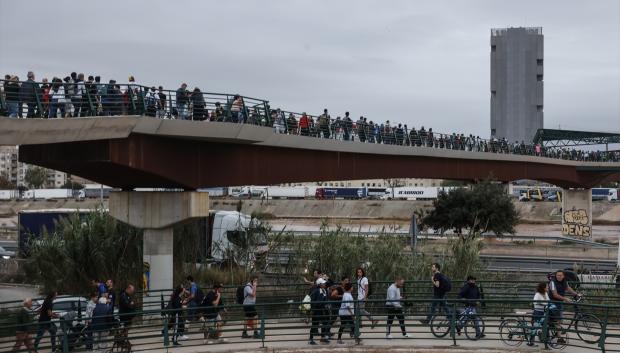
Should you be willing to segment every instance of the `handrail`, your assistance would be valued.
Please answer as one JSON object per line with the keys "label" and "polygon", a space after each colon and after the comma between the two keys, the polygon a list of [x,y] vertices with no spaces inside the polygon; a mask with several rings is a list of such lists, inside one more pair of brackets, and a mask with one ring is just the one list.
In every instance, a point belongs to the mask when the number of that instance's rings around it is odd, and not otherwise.
{"label": "handrail", "polygon": [[[174,306],[133,312],[129,314],[99,315],[97,319],[99,326],[93,325],[83,311],[79,311],[72,321],[62,319],[56,322],[58,329],[58,345],[63,353],[89,344],[130,345],[132,351],[168,351],[177,347],[199,346],[226,342],[229,349],[235,349],[235,344],[243,345],[245,349],[258,349],[273,345],[283,346],[284,342],[292,348],[298,348],[307,344],[311,328],[322,328],[315,339],[329,340],[327,333],[331,332],[333,339],[346,328],[346,335],[341,338],[351,345],[359,345],[363,339],[367,346],[379,341],[384,348],[393,345],[447,347],[457,345],[476,347],[478,340],[500,347],[517,345],[531,339],[557,349],[564,346],[575,347],[581,350],[619,350],[619,339],[620,306],[579,303],[564,303],[564,320],[560,323],[557,319],[557,312],[548,305],[542,318],[535,318],[531,309],[534,304],[546,304],[546,302],[505,298],[500,300],[479,300],[477,305],[464,312],[459,309],[468,303],[438,298],[424,300],[403,298],[395,307],[387,307],[386,299],[365,301],[365,309],[357,299],[352,302],[353,310],[349,323],[342,315],[338,325],[338,310],[343,302],[330,300],[305,302],[293,301],[283,303],[259,302],[254,305],[248,322],[246,306],[225,302],[216,308],[203,306],[189,307]],[[14,331],[37,331],[38,323],[15,324],[12,313],[4,312],[0,324],[0,350],[7,350],[13,345]],[[391,331],[394,337],[386,336],[395,316],[409,337],[401,336],[397,325]],[[560,329],[567,342],[561,343],[549,336]],[[50,347],[46,336],[38,348],[45,349]],[[372,317],[372,325],[366,324],[366,309]],[[422,320],[428,315],[433,320],[430,326]],[[249,333],[250,338],[241,338],[241,331]],[[131,326],[120,325],[125,322],[132,322]]]}
{"label": "handrail", "polygon": [[[59,82],[47,83],[0,80],[0,113],[13,117],[29,117],[52,118],[70,116],[144,115],[158,118],[239,123],[273,127],[276,133],[370,143],[404,146],[458,150],[470,152],[483,152],[524,155],[570,160],[606,162],[620,162],[620,151],[586,151],[562,148],[553,148],[495,139],[487,140],[471,134],[442,133],[431,130],[408,128],[407,124],[372,122],[363,117],[355,121],[346,117],[333,119],[328,115],[306,115],[310,120],[302,123],[302,114],[271,108],[269,101],[252,97],[210,92],[179,90],[167,90],[133,84],[101,83],[87,82],[67,83]],[[33,87],[32,94],[27,90],[22,87]],[[237,103],[232,101],[238,96]]]}

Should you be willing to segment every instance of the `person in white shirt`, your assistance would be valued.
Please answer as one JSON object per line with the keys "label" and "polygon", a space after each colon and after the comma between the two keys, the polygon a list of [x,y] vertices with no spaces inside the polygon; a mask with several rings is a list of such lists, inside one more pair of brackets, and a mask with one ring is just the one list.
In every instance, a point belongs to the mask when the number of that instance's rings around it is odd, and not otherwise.
{"label": "person in white shirt", "polygon": [[344,292],[342,298],[341,303],[338,314],[340,318],[341,324],[338,333],[338,338],[337,342],[340,344],[344,343],[341,338],[342,338],[342,334],[345,328],[350,330],[351,338],[354,334],[354,324],[353,320],[354,314],[354,300],[352,294],[352,287],[351,283],[344,283],[343,288]]}
{"label": "person in white shirt", "polygon": [[394,283],[388,288],[386,298],[386,308],[388,313],[387,318],[386,335],[386,339],[392,339],[391,330],[391,326],[393,322],[394,316],[398,319],[403,337],[410,337],[406,331],[404,318],[402,305],[401,300],[404,298],[401,294],[400,290],[404,285],[404,279],[401,277],[397,277]]}
{"label": "person in white shirt", "polygon": [[[535,294],[533,298],[533,307],[534,309],[532,313],[532,324],[538,322],[545,316],[544,312],[550,301],[548,293],[548,286],[546,282],[540,282],[537,286]],[[534,346],[533,340],[531,340],[526,344],[529,346]]]}
{"label": "person in white shirt", "polygon": [[367,277],[363,268],[356,268],[357,286],[357,296],[359,311],[361,316],[366,316],[371,323],[371,328],[374,329],[378,321],[373,319],[370,313],[365,309],[365,305],[368,298],[369,290],[369,282]]}

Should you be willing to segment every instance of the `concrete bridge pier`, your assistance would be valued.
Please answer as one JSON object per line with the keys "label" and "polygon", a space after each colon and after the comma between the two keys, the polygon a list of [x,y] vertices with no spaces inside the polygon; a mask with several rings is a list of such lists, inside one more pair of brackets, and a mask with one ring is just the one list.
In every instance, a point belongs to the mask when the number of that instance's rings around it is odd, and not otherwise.
{"label": "concrete bridge pier", "polygon": [[[143,258],[145,269],[146,286],[144,291],[167,290],[173,288],[173,226],[188,221],[194,218],[205,217],[209,216],[209,205],[208,192],[128,192],[111,192],[109,199],[109,214],[118,220],[138,228],[144,229],[143,240]],[[159,299],[159,292],[154,295],[153,300]]]}
{"label": "concrete bridge pier", "polygon": [[592,189],[562,189],[562,235],[584,238],[589,238],[592,234]]}

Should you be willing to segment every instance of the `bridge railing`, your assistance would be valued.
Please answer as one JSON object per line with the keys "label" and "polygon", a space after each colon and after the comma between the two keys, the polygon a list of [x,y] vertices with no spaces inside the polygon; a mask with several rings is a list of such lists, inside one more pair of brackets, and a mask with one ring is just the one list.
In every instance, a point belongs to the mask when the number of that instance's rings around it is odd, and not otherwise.
{"label": "bridge railing", "polygon": [[[50,323],[55,327],[57,350],[64,352],[95,348],[119,351],[131,346],[131,351],[167,351],[174,348],[222,344],[227,343],[228,349],[257,349],[267,347],[306,347],[312,330],[314,342],[334,347],[339,339],[347,346],[359,345],[388,347],[393,346],[439,346],[486,347],[505,347],[510,350],[530,342],[542,348],[557,349],[573,347],[578,351],[617,351],[620,347],[620,306],[564,303],[562,317],[557,309],[558,302],[537,314],[532,311],[533,304],[547,305],[549,303],[505,298],[478,301],[474,307],[456,300],[402,298],[395,306],[388,306],[385,300],[368,300],[365,307],[358,301],[343,303],[339,301],[291,301],[284,303],[261,302],[260,298],[252,308],[224,301],[218,306],[188,307],[177,301],[163,307],[123,314],[98,315],[94,321],[82,310],[58,313],[63,317]],[[20,309],[2,312],[0,327],[0,351],[9,351],[17,338],[32,338],[39,329],[50,327],[32,321],[32,310]],[[39,352],[51,348],[50,339],[47,333],[38,345]],[[406,336],[401,332],[401,323]]]}
{"label": "bridge railing", "polygon": [[8,117],[41,118],[87,117],[96,116],[141,115],[169,119],[195,120],[202,121],[208,120],[239,123],[270,124],[270,118],[268,101],[256,98],[233,94],[204,92],[197,89],[168,90],[133,84],[101,83],[87,82],[74,83],[54,82],[49,83],[0,80],[2,91],[0,95],[0,112]]}
{"label": "bridge railing", "polygon": [[273,109],[266,100],[231,94],[203,92],[197,88],[190,90],[183,89],[168,90],[132,84],[82,82],[78,83],[53,82],[49,83],[7,80],[0,80],[0,114],[12,117],[29,117],[48,118],[127,115],[142,115],[166,119],[225,122],[250,124],[271,127],[278,133],[355,142],[467,151],[525,155],[584,161],[620,161],[620,151],[585,151],[551,148],[543,146],[493,139],[489,140],[472,135],[441,133],[422,127],[418,129],[397,123],[368,121],[364,118],[353,120],[347,116],[334,119],[328,114],[316,115]]}

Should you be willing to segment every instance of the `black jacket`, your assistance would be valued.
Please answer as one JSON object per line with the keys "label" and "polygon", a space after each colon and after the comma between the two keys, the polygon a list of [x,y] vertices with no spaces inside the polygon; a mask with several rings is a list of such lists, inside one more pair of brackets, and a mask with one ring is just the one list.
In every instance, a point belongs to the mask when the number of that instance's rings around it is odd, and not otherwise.
{"label": "black jacket", "polygon": [[327,292],[326,288],[322,293],[320,286],[314,286],[310,294],[311,302],[311,309],[314,310],[321,310],[325,309],[326,305],[327,297]]}
{"label": "black jacket", "polygon": [[471,306],[473,307],[477,306],[477,301],[481,299],[481,294],[479,288],[474,284],[466,283],[460,290],[458,294],[458,299],[464,299],[463,301],[467,306]]}
{"label": "black jacket", "polygon": [[32,80],[27,81],[22,83],[20,90],[20,98],[22,102],[27,103],[36,103],[37,101],[36,95],[41,99],[41,90],[38,83],[37,83]]}

